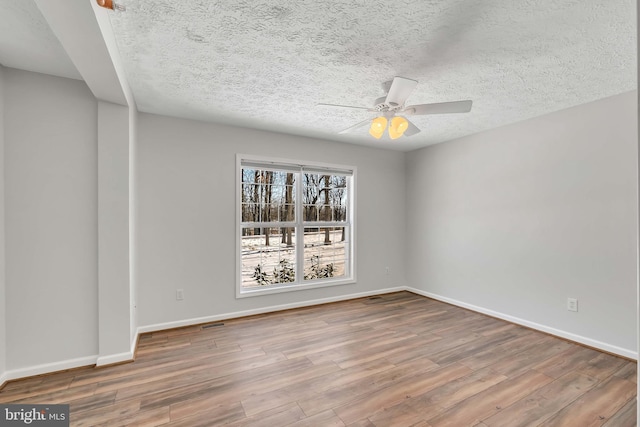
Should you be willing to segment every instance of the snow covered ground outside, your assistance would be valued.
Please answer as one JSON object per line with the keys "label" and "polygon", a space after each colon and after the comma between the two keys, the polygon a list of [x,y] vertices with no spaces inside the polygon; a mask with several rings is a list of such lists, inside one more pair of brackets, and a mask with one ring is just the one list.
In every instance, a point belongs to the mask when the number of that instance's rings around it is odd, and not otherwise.
{"label": "snow covered ground outside", "polygon": [[[267,279],[272,282],[277,280],[274,275],[274,269],[282,269],[281,261],[286,260],[292,269],[295,264],[295,247],[290,247],[282,243],[282,234],[271,234],[269,238],[270,246],[265,246],[265,235],[247,236],[242,236],[242,287],[258,287],[263,286],[253,277],[258,265],[262,266],[261,271],[267,274]],[[345,251],[345,242],[341,241],[343,231],[339,229],[330,231],[331,244],[324,244],[325,236],[325,231],[306,233],[304,239],[304,274],[309,275],[312,271],[312,262],[321,268],[325,267],[329,264],[333,264],[332,277],[345,276],[345,264],[347,255]],[[291,237],[295,244],[295,235]]]}

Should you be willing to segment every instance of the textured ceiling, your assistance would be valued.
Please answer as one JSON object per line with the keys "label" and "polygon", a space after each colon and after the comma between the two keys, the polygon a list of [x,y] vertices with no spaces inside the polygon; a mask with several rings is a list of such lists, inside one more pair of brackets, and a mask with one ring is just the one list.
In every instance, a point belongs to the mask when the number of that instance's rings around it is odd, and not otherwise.
{"label": "textured ceiling", "polygon": [[[139,110],[324,138],[410,150],[631,90],[636,88],[636,47],[635,0],[438,0],[404,1],[356,0],[341,3],[334,0],[249,0],[227,1],[193,0],[171,1],[121,0],[128,11],[109,15]],[[380,83],[401,75],[420,82],[407,103],[414,104],[472,99],[474,103],[471,113],[414,117],[410,118],[423,132],[394,141],[372,139],[364,126],[354,134],[338,135],[339,131],[371,116],[367,111],[315,106],[320,102],[372,107],[374,99],[384,94]]]}
{"label": "textured ceiling", "polygon": [[0,64],[8,67],[76,79],[81,79],[80,75],[58,40],[51,30],[48,24],[33,0],[0,0]]}
{"label": "textured ceiling", "polygon": [[[409,150],[507,124],[637,88],[635,0],[432,0],[410,1],[352,0],[344,3],[333,0],[180,0],[119,0],[128,10],[123,13],[100,11],[108,15],[138,108],[142,111],[403,150]],[[79,79],[79,75],[32,0],[0,0],[0,63],[7,66]],[[380,84],[399,75],[420,81],[407,104],[417,104],[472,99],[474,103],[471,113],[410,117],[423,132],[394,141],[372,139],[364,126],[351,134],[341,135],[337,132],[374,115],[365,111],[316,106],[320,102],[370,107],[384,93]]]}

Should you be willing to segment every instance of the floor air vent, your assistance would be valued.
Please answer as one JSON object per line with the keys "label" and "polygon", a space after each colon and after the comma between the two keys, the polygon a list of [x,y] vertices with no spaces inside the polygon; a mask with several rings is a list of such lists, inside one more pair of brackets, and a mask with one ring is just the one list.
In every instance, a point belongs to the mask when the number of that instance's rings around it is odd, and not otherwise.
{"label": "floor air vent", "polygon": [[224,326],[224,323],[222,322],[217,322],[215,323],[207,324],[202,326],[201,329],[207,329],[217,327]]}
{"label": "floor air vent", "polygon": [[373,296],[368,298],[370,300],[374,300],[383,299],[379,296]]}

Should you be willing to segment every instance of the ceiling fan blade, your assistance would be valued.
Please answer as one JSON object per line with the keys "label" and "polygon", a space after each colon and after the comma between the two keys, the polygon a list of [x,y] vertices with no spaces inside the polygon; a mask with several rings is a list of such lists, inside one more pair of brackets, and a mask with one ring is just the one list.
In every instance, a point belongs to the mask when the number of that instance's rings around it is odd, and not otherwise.
{"label": "ceiling fan blade", "polygon": [[345,105],[335,104],[319,103],[315,105],[317,106],[321,106],[340,107],[344,108],[361,109],[370,111],[374,111],[368,107],[352,106]]}
{"label": "ceiling fan blade", "polygon": [[470,111],[472,106],[472,100],[465,100],[463,101],[458,101],[438,103],[414,105],[408,106],[401,113],[412,115],[444,114],[455,113],[465,113]]}
{"label": "ceiling fan blade", "polygon": [[369,124],[371,123],[371,119],[367,119],[341,131],[338,133],[341,134],[348,133],[353,131],[359,128]]}
{"label": "ceiling fan blade", "polygon": [[408,127],[404,133],[404,136],[411,136],[416,134],[420,132],[421,130],[411,122],[412,121],[407,120],[408,124]]}
{"label": "ceiling fan blade", "polygon": [[417,81],[401,77],[395,77],[392,82],[385,100],[385,103],[393,107],[403,105],[406,100],[410,95],[413,91],[418,83]]}

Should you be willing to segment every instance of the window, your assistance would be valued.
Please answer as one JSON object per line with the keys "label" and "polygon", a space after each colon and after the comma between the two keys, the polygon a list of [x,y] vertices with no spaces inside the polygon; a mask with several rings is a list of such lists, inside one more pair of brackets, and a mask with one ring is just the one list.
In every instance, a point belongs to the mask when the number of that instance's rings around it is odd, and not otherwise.
{"label": "window", "polygon": [[305,288],[350,283],[354,281],[353,235],[353,208],[354,168],[349,167],[256,159],[238,155],[237,163],[238,219],[238,274],[237,297]]}

